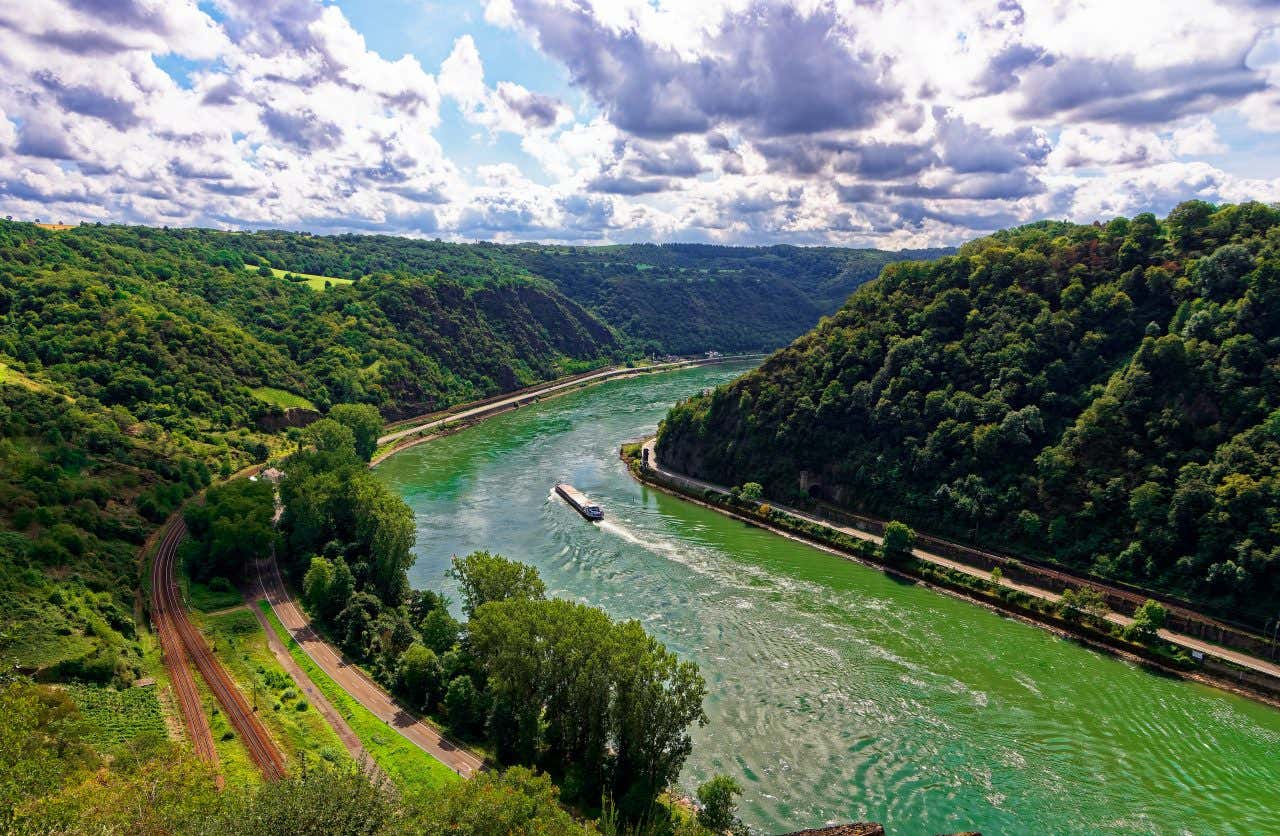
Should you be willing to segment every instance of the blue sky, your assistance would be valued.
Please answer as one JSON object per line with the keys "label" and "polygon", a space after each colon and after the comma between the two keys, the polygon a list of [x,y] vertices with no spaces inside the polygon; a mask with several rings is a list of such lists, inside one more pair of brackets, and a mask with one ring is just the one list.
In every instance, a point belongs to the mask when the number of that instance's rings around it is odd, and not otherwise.
{"label": "blue sky", "polygon": [[1280,200],[1280,14],[1271,0],[979,0],[964,4],[932,0],[861,6],[833,0],[575,0],[48,0],[35,5],[0,2],[0,211],[16,217],[224,227],[383,232],[461,240],[609,242],[638,240],[870,245],[892,248],[958,243],[1000,227],[1049,217],[1086,221],[1168,209],[1187,198],[1223,202]]}

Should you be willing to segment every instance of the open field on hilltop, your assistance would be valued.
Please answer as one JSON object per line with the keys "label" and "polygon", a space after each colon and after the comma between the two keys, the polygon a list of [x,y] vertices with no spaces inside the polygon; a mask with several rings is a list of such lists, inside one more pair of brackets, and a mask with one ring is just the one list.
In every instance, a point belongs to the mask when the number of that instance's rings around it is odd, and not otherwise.
{"label": "open field on hilltop", "polygon": [[304,409],[314,411],[318,411],[313,403],[308,399],[295,393],[285,390],[263,386],[252,390],[253,396],[259,400],[279,407],[283,409]]}
{"label": "open field on hilltop", "polygon": [[[326,285],[352,284],[353,280],[344,278],[282,270],[270,267],[272,273],[278,278],[284,279],[288,275],[300,277],[306,280],[298,283],[305,284],[315,291],[322,291],[326,290]],[[258,270],[256,265],[246,265],[251,270]]]}
{"label": "open field on hilltop", "polygon": [[246,608],[217,615],[208,615],[201,618],[201,629],[236,684],[252,705],[256,702],[258,716],[289,760],[291,770],[298,769],[304,756],[311,763],[322,760],[337,764],[350,763],[350,756],[332,728],[309,702],[299,686],[280,666],[268,645],[266,636],[254,615]]}
{"label": "open field on hilltop", "polygon": [[303,650],[284,627],[267,601],[259,601],[258,605],[294,659],[351,727],[375,762],[401,791],[438,786],[460,779],[453,771],[390,728],[333,681]]}

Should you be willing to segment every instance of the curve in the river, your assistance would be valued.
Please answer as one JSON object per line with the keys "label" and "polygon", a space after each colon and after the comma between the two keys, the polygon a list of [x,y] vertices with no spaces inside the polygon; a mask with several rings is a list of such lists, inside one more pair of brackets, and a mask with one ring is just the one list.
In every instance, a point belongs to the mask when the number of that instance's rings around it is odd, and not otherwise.
{"label": "curve in the river", "polygon": [[[667,646],[700,665],[709,685],[707,728],[700,729],[681,782],[690,789],[715,772],[728,772],[744,783],[743,819],[767,833],[857,819],[883,821],[893,833],[928,833],[972,829],[990,833],[1273,833],[1280,815],[1280,712],[1192,683],[1166,679],[949,596],[890,580],[885,575],[646,488],[629,478],[617,456],[618,443],[650,432],[674,401],[740,373],[743,367],[710,367],[611,382],[520,410],[392,457],[375,471],[415,509],[418,531],[414,585],[453,591],[445,574],[450,556],[484,547],[536,564],[553,593],[601,606],[616,618],[637,618]],[[606,508],[607,522],[591,526],[550,492],[561,478],[573,483]]]}

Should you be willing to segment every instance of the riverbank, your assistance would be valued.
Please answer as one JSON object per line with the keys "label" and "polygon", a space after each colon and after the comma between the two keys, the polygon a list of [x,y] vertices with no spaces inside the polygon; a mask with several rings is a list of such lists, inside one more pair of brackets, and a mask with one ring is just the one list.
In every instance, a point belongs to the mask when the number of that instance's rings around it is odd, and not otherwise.
{"label": "riverbank", "polygon": [[522,406],[610,380],[693,367],[739,362],[764,358],[764,353],[700,358],[641,366],[614,367],[561,378],[512,392],[458,405],[447,410],[397,422],[389,426],[399,428],[380,437],[370,467],[376,466],[397,453],[416,445],[471,426],[480,421]]}
{"label": "riverbank", "polygon": [[[917,549],[906,559],[889,562],[884,558],[879,535],[840,525],[787,508],[735,498],[726,488],[661,469],[651,437],[640,444],[625,445],[619,453],[633,477],[646,485],[742,521],[886,572],[890,576],[926,585],[1007,614],[1162,673],[1216,687],[1280,708],[1280,666],[1219,647],[1163,629],[1158,637],[1169,646],[1139,644],[1123,639],[1119,631],[1132,620],[1114,611],[1100,617],[1083,614],[1073,618],[1065,618],[1058,609],[1059,593],[994,575],[990,571]],[[648,451],[648,460],[642,458],[641,451]]]}
{"label": "riverbank", "polygon": [[[484,548],[535,565],[554,597],[597,605],[615,619],[636,621],[671,650],[699,665],[708,683],[707,726],[693,730],[693,751],[678,784],[687,793],[716,773],[729,774],[744,787],[739,814],[760,833],[781,833],[851,818],[881,821],[897,832],[1061,832],[1127,830],[1178,832],[1202,821],[1229,822],[1226,832],[1257,832],[1275,819],[1266,802],[1275,780],[1274,742],[1280,734],[1280,713],[1262,703],[1147,669],[954,594],[847,560],[817,555],[809,545],[637,483],[618,460],[618,442],[647,435],[675,402],[739,376],[748,364],[695,368],[616,381],[510,412],[393,457],[373,471],[413,508],[417,538],[411,585],[458,597],[457,585],[449,578],[450,556]],[[568,481],[604,508],[605,521],[589,525],[551,491],[555,481]]]}

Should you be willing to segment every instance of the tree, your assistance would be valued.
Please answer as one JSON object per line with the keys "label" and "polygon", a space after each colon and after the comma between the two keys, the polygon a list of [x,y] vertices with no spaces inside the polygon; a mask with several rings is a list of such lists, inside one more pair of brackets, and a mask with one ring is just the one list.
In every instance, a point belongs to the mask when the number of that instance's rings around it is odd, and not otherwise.
{"label": "tree", "polygon": [[449,574],[458,582],[463,600],[463,609],[468,618],[472,618],[480,607],[486,603],[515,599],[542,599],[545,594],[545,585],[534,568],[486,551],[476,551],[462,558],[454,557]]}
{"label": "tree", "polygon": [[303,602],[312,613],[319,617],[326,617],[330,601],[330,590],[334,582],[334,568],[332,563],[323,557],[313,556],[303,580]]}
{"label": "tree", "polygon": [[470,676],[460,675],[450,681],[444,698],[445,709],[451,725],[463,734],[473,734],[478,731],[483,717],[481,696]]}
{"label": "tree", "polygon": [[354,533],[358,551],[366,556],[370,571],[370,585],[383,601],[393,605],[398,604],[408,589],[405,572],[414,563],[412,548],[416,535],[412,511],[402,499],[365,471],[359,471],[348,478],[349,513],[354,519]]}
{"label": "tree", "polygon": [[882,545],[882,551],[887,559],[900,559],[909,555],[914,545],[915,533],[910,527],[899,521],[894,520],[887,524],[884,531]]}
{"label": "tree", "polygon": [[1076,620],[1084,616],[1099,618],[1106,614],[1108,609],[1104,596],[1091,587],[1084,586],[1078,589],[1065,589],[1056,605],[1061,616],[1069,620]]}
{"label": "tree", "polygon": [[375,623],[382,610],[382,603],[377,597],[366,592],[358,592],[351,596],[346,605],[333,619],[333,625],[343,647],[348,653],[357,658],[365,658],[369,651],[369,640],[372,636]]}
{"label": "tree", "polygon": [[630,621],[616,627],[620,671],[617,680],[616,712],[618,716],[617,749],[614,771],[614,794],[624,815],[635,818],[647,815],[661,792],[675,779],[692,749],[689,727],[694,724],[704,725],[707,719],[702,707],[706,685],[695,664],[682,661],[646,633],[638,622]]}
{"label": "tree", "polygon": [[436,653],[429,648],[415,642],[409,646],[399,658],[397,668],[397,682],[399,686],[399,693],[407,695],[418,709],[429,710],[439,697],[442,683],[443,671]]}
{"label": "tree", "polygon": [[203,504],[193,504],[185,511],[185,518],[192,541],[196,544],[191,569],[195,577],[202,580],[220,576],[235,579],[243,577],[245,563],[271,556],[278,539],[273,523],[274,509],[274,489],[269,482],[242,479],[209,488]]}
{"label": "tree", "polygon": [[351,428],[331,418],[323,418],[307,426],[305,433],[307,440],[315,447],[318,452],[330,454],[336,462],[356,457],[356,442],[354,433]]}
{"label": "tree", "polygon": [[85,730],[83,720],[70,696],[65,691],[15,680],[0,687],[0,828],[7,830],[13,820],[14,808],[26,798],[36,797],[52,792],[68,777],[95,767],[98,757],[84,740]]}
{"label": "tree", "polygon": [[1124,628],[1125,638],[1147,644],[1157,638],[1157,632],[1163,625],[1167,616],[1167,610],[1159,602],[1148,599],[1136,609],[1131,622]]}
{"label": "tree", "polygon": [[757,482],[747,482],[742,485],[740,493],[741,498],[751,501],[757,501],[761,498],[763,491],[762,486]]}
{"label": "tree", "polygon": [[593,802],[604,793],[618,801],[619,812],[633,822],[648,814],[657,796],[674,780],[692,748],[689,726],[707,721],[701,705],[706,686],[695,664],[681,661],[648,634],[638,622],[615,623],[600,609],[559,599],[513,597],[482,603],[467,625],[467,642],[487,680],[493,706],[489,730],[502,758],[526,764],[542,763],[555,772],[573,773],[576,798]]}
{"label": "tree", "polygon": [[403,825],[403,832],[416,833],[426,836],[493,836],[497,834],[537,834],[541,836],[566,836],[590,833],[594,830],[577,822],[559,803],[559,792],[549,778],[524,767],[517,766],[501,771],[483,772],[466,781],[454,782],[411,798],[412,811]]}
{"label": "tree", "polygon": [[377,446],[378,437],[383,427],[383,420],[376,407],[368,404],[337,404],[329,410],[328,417],[349,428],[353,432],[355,454],[364,461],[370,461]]}
{"label": "tree", "polygon": [[441,607],[429,611],[418,624],[418,629],[424,644],[439,654],[445,653],[455,645],[461,630],[461,626],[450,614],[447,609]]}
{"label": "tree", "polygon": [[369,836],[398,830],[396,803],[389,787],[380,781],[371,781],[359,770],[321,767],[307,769],[278,781],[265,783],[248,792],[228,793],[232,798],[211,829],[216,834],[262,834],[266,836],[325,836],[329,834],[349,834],[353,836]]}
{"label": "tree", "polygon": [[742,788],[735,779],[726,775],[719,774],[699,786],[696,794],[702,808],[697,813],[698,823],[708,830],[720,833],[738,828],[740,824],[736,814],[736,797],[742,793]]}
{"label": "tree", "polygon": [[333,577],[329,584],[325,603],[321,612],[326,619],[332,619],[345,608],[355,592],[355,578],[343,557],[339,556],[332,561],[333,571]]}

